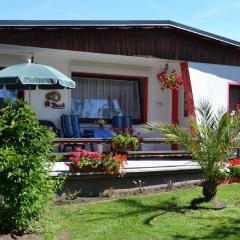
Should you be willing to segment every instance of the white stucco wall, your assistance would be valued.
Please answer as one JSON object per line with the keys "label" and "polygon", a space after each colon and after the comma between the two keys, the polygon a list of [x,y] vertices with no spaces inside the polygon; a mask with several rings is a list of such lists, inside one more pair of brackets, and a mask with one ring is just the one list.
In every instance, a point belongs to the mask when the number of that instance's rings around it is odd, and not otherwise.
{"label": "white stucco wall", "polygon": [[200,101],[205,100],[210,101],[215,112],[222,109],[227,110],[228,108],[228,88],[229,82],[240,82],[240,67],[214,64],[199,63],[189,62],[189,70],[192,87],[194,102],[195,106],[199,106]]}

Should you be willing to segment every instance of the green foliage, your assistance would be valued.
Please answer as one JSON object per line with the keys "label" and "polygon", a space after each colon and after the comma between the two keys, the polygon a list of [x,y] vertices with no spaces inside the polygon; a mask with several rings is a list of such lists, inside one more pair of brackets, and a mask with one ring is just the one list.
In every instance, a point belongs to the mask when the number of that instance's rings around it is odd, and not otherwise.
{"label": "green foliage", "polygon": [[234,166],[229,168],[230,170],[230,176],[236,177],[240,177],[240,167],[238,166]]}
{"label": "green foliage", "polygon": [[32,155],[44,157],[48,156],[50,151],[52,150],[52,143],[54,138],[54,134],[46,128],[39,125],[36,115],[32,110],[30,106],[20,100],[14,103],[6,102],[7,106],[3,109],[0,109],[0,137],[1,139],[0,144],[0,148],[13,148],[17,153],[22,154],[27,156]]}
{"label": "green foliage", "polygon": [[22,232],[32,225],[34,221],[39,219],[44,211],[45,207],[53,200],[54,192],[60,185],[60,182],[49,177],[49,172],[52,167],[53,163],[49,161],[49,156],[52,151],[54,134],[46,128],[39,125],[36,116],[28,105],[20,101],[14,103],[6,102],[6,108],[0,110],[0,172],[0,231],[8,231],[15,230]]}
{"label": "green foliage", "polygon": [[[200,108],[197,111],[197,119],[190,117],[190,126],[194,134],[192,135],[185,129],[183,129],[176,125],[164,125],[160,123],[148,123],[142,127],[149,130],[159,131],[163,132],[168,142],[175,142],[185,146],[191,153],[194,160],[196,160],[202,169],[205,183],[207,181],[212,183],[216,182],[222,168],[224,168],[226,162],[232,155],[236,148],[240,146],[239,136],[240,128],[240,115],[231,116],[227,113],[214,113],[211,106],[207,101],[203,101]],[[206,184],[206,186],[212,185],[215,188],[214,184]]]}
{"label": "green foliage", "polygon": [[230,172],[225,171],[221,171],[218,176],[220,179],[226,179],[230,177],[231,177],[231,176]]}
{"label": "green foliage", "polygon": [[221,172],[219,176],[220,179],[224,179],[231,178],[231,177],[236,178],[234,177],[240,178],[240,159],[230,159],[227,163],[225,167],[226,168],[221,169]]}
{"label": "green foliage", "polygon": [[114,144],[115,144],[115,148],[118,150],[129,150],[127,149],[135,150],[139,148],[139,138],[128,133],[124,133],[122,134],[114,134],[112,139]]}

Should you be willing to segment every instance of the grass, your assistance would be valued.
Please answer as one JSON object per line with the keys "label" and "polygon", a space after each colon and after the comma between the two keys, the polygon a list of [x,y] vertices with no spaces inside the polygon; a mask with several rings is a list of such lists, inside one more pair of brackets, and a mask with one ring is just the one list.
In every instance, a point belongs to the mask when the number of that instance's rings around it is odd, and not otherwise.
{"label": "grass", "polygon": [[76,204],[61,206],[56,206],[49,217],[48,227],[45,233],[45,239],[63,239],[106,240],[110,239],[119,240],[151,240],[186,239],[191,240],[204,239],[208,240],[221,239],[240,239],[240,184],[233,184],[229,185],[219,186],[217,198],[224,199],[227,203],[227,209],[215,211],[204,208],[197,210],[193,210],[189,209],[189,205],[192,199],[201,195],[201,188],[176,192],[163,193],[145,196],[139,196],[121,200],[100,202],[84,204]]}

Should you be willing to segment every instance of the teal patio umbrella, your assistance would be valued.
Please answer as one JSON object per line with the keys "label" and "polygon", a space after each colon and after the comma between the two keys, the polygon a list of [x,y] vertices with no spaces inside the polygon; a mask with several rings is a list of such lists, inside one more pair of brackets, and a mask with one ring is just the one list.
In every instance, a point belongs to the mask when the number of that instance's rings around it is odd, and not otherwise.
{"label": "teal patio umbrella", "polygon": [[29,62],[26,63],[10,66],[0,71],[0,88],[6,87],[6,89],[24,89],[29,90],[34,89],[38,86],[39,89],[54,89],[71,88],[75,88],[75,82],[71,79],[56,69],[52,67],[44,65]]}

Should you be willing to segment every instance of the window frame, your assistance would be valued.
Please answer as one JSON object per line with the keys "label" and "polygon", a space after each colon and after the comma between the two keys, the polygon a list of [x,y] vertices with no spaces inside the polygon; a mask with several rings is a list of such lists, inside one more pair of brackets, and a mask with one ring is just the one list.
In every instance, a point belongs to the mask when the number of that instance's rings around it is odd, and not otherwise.
{"label": "window frame", "polygon": [[240,83],[236,82],[229,82],[228,85],[227,100],[228,101],[227,104],[227,110],[230,114],[230,90],[231,86],[238,86],[240,90]]}
{"label": "window frame", "polygon": [[[110,79],[122,80],[122,81],[126,80],[127,81],[136,81],[138,82],[139,96],[140,107],[141,119],[138,120],[134,119],[132,120],[133,124],[138,124],[142,123],[147,122],[147,113],[148,107],[147,109],[148,99],[148,77],[146,76],[135,76],[123,75],[103,74],[96,73],[76,72],[72,72],[71,75],[72,79],[74,77],[82,77]],[[99,118],[80,118],[81,122],[84,123],[94,123]],[[111,123],[111,119],[104,119],[107,123]]]}

